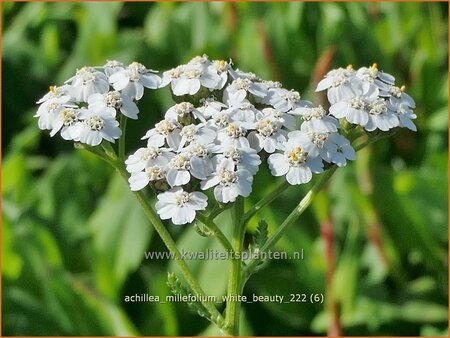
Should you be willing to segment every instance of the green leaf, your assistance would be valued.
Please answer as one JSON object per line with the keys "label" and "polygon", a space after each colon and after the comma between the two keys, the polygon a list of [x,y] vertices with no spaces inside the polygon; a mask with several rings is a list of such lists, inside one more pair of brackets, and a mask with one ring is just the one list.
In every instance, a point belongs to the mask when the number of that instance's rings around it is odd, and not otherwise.
{"label": "green leaf", "polygon": [[2,274],[7,277],[13,279],[17,279],[21,272],[23,265],[23,258],[16,251],[14,247],[14,243],[15,237],[11,224],[3,214],[2,221],[2,246],[1,250],[3,262],[7,262],[6,264],[2,264]]}
{"label": "green leaf", "polygon": [[260,220],[257,228],[256,233],[254,236],[254,243],[256,247],[254,248],[260,248],[267,242],[268,238],[268,225],[266,221],[262,219],[263,220]]}
{"label": "green leaf", "polygon": [[95,258],[99,265],[96,272],[98,288],[111,297],[116,295],[129,273],[134,271],[143,260],[145,251],[148,245],[154,229],[147,219],[139,204],[130,191],[128,186],[120,176],[114,176],[100,204],[88,222],[88,226],[91,230],[96,254]]}

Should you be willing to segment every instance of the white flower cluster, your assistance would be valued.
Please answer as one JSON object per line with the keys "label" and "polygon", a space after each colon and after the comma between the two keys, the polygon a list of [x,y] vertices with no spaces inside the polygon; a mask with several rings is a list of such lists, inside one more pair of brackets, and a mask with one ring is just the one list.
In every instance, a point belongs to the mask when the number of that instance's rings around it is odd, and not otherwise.
{"label": "white flower cluster", "polygon": [[378,70],[377,65],[374,64],[370,67],[363,67],[355,71],[351,66],[337,69],[328,72],[324,79],[319,82],[316,91],[327,90],[327,96],[331,105],[330,110],[331,115],[340,118],[345,118],[349,123],[360,125],[367,131],[373,131],[377,129],[384,131],[397,127],[405,127],[416,132],[416,127],[412,121],[417,116],[412,112],[415,107],[415,102],[408,94],[404,92],[405,86],[399,87],[395,86],[395,79],[392,75]]}
{"label": "white flower cluster", "polygon": [[134,62],[127,66],[117,61],[109,61],[102,67],[84,67],[77,70],[76,75],[67,80],[62,87],[51,86],[49,92],[37,102],[40,106],[35,116],[39,118],[38,122],[39,128],[50,131],[51,137],[60,132],[63,139],[76,141],[94,146],[99,145],[103,139],[112,142],[120,137],[122,133],[116,118],[117,111],[132,119],[137,119],[139,111],[135,101],[142,99],[144,87],[154,89],[159,87],[162,79],[152,71],[145,68],[142,64]]}
{"label": "white flower cluster", "polygon": [[153,89],[169,86],[177,103],[167,110],[163,119],[145,134],[146,147],[140,148],[125,160],[126,169],[130,174],[129,183],[132,191],[138,191],[149,185],[158,192],[156,208],[161,219],[171,219],[174,224],[185,224],[194,221],[196,212],[207,208],[207,196],[199,190],[213,189],[214,199],[221,204],[234,202],[238,196],[247,197],[251,193],[254,175],[258,172],[262,159],[266,159],[272,175],[285,177],[290,185],[309,183],[313,173],[322,173],[325,163],[343,166],[356,157],[349,140],[339,133],[343,119],[371,131],[378,129],[384,131],[397,127],[416,128],[411,120],[417,118],[412,109],[416,107],[413,99],[400,88],[396,87],[392,76],[377,69],[376,65],[355,71],[350,67],[332,70],[319,82],[316,91],[327,90],[327,96],[331,106],[329,111],[302,99],[298,92],[286,89],[278,82],[262,80],[254,74],[233,69],[231,62],[220,60],[212,61],[205,55],[163,73],[161,77],[137,62],[126,66],[116,61],[110,61],[103,67],[81,69],[61,87],[51,87],[50,92],[39,101],[40,106],[37,115],[40,129],[50,129],[52,136],[59,131],[64,139],[74,140],[96,146],[104,139],[113,142],[122,134],[115,116],[119,112],[135,120],[139,111],[135,102],[142,97],[144,87]]}

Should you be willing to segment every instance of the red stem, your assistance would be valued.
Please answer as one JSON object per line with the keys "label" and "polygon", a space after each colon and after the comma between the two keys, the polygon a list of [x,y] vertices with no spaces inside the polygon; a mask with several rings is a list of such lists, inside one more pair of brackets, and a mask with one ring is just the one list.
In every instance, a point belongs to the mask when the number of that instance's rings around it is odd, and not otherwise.
{"label": "red stem", "polygon": [[330,316],[330,320],[328,330],[328,336],[341,336],[342,330],[340,320],[339,305],[334,296],[333,287],[333,277],[335,268],[334,245],[333,223],[331,219],[329,218],[321,222],[321,235],[324,241],[325,245],[325,253],[327,264],[326,276],[327,304],[329,309]]}

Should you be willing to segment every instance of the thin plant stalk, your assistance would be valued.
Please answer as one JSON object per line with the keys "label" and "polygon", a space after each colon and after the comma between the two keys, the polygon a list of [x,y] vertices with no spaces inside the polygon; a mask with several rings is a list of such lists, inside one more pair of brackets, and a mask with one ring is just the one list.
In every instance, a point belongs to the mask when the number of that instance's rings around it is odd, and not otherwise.
{"label": "thin plant stalk", "polygon": [[233,208],[233,233],[231,242],[235,255],[230,255],[230,273],[227,293],[228,299],[227,301],[225,319],[226,327],[232,336],[238,336],[239,332],[241,299],[240,300],[242,290],[241,283],[242,261],[240,255],[242,251],[245,231],[245,224],[242,217],[244,211],[242,197],[238,197]]}

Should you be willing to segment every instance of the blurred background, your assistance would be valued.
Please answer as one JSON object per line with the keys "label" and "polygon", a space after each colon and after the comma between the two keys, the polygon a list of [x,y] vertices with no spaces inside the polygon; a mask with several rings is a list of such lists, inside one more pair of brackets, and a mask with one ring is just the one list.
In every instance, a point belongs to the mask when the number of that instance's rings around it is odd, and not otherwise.
{"label": "blurred background", "polygon": [[[209,323],[190,311],[185,303],[125,303],[125,295],[144,294],[167,296],[166,272],[176,270],[173,262],[144,260],[145,250],[164,250],[164,245],[145,218],[126,185],[104,163],[85,152],[73,150],[73,144],[38,130],[34,103],[48,91],[48,85],[61,84],[83,65],[103,65],[108,58],[128,63],[135,60],[161,72],[205,53],[213,59],[233,59],[235,66],[299,90],[303,98],[314,99],[314,85],[327,69],[352,64],[356,68],[378,63],[379,68],[393,74],[417,102],[417,133],[405,130],[358,153],[358,161],[336,172],[329,186],[321,193],[307,212],[277,245],[275,249],[291,252],[304,249],[304,260],[276,260],[250,279],[243,294],[284,295],[287,299],[291,293],[324,293],[325,304],[293,303],[256,303],[243,305],[242,335],[324,335],[328,333],[351,335],[447,335],[448,301],[448,213],[447,209],[448,119],[448,3],[42,3],[2,3],[2,331],[3,335],[190,335],[219,334]],[[168,90],[149,91],[140,102],[140,120],[128,122],[128,154],[144,144],[140,139],[172,103]],[[219,261],[190,261],[191,268],[208,295],[223,295],[226,289],[227,263]],[[261,214],[272,233],[307,190],[309,186],[291,188]],[[180,247],[190,251],[219,247],[212,239],[199,236],[193,226],[177,227],[167,224]],[[275,183],[264,165],[255,181],[249,204],[267,193]],[[228,232],[227,214],[217,221]],[[257,216],[249,224],[249,235],[256,230]]]}

